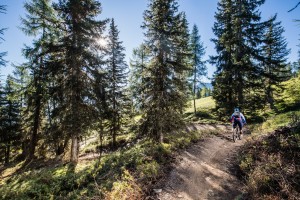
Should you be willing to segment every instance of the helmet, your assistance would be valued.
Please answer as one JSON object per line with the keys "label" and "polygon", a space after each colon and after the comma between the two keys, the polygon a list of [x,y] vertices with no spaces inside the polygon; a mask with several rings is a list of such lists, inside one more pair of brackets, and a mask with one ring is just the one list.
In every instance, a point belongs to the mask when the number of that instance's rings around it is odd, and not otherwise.
{"label": "helmet", "polygon": [[234,108],[234,112],[239,112],[239,108]]}

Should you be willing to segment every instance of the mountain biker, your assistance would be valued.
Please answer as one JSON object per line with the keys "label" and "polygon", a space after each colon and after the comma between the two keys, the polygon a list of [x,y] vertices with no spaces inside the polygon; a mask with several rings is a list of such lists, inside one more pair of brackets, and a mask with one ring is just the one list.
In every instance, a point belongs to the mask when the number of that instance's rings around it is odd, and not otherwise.
{"label": "mountain biker", "polygon": [[233,128],[235,128],[237,124],[239,126],[240,130],[240,134],[242,134],[242,129],[245,124],[246,124],[246,120],[244,116],[240,111],[238,108],[234,108],[234,112],[231,117],[230,121],[232,122],[233,126]]}

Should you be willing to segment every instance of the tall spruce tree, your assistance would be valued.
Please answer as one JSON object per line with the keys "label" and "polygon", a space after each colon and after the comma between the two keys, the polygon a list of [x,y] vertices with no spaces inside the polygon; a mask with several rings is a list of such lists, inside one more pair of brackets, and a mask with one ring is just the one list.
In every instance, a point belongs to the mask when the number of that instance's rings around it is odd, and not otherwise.
{"label": "tall spruce tree", "polygon": [[14,79],[9,75],[7,78],[5,86],[3,91],[4,95],[1,100],[1,104],[2,108],[0,112],[1,112],[1,143],[5,148],[5,164],[8,164],[10,160],[10,156],[12,147],[15,146],[18,148],[20,144],[20,139],[21,135],[20,128],[20,102],[18,101],[16,88],[15,86]]}
{"label": "tall spruce tree", "polygon": [[[4,56],[8,53],[6,52],[0,52],[0,66],[4,66],[6,62],[4,59]],[[5,14],[6,10],[6,7],[4,5],[0,5],[0,14]],[[5,39],[1,36],[3,35],[6,28],[0,28],[0,41],[3,40]]]}
{"label": "tall spruce tree", "polygon": [[222,0],[218,2],[217,12],[215,16],[216,21],[213,27],[213,31],[216,36],[217,37],[211,40],[215,43],[215,48],[218,56],[211,57],[212,64],[216,66],[216,71],[215,71],[212,84],[214,88],[213,97],[216,101],[216,107],[220,114],[226,114],[230,108],[235,106],[235,102],[233,102],[233,88],[231,88],[233,81],[232,73],[233,63],[233,58],[232,60],[234,38],[233,31],[233,24],[232,26],[233,17],[232,13],[234,12],[233,4],[232,0]]}
{"label": "tall spruce tree", "polygon": [[59,11],[59,15],[63,21],[65,34],[61,40],[61,46],[65,51],[65,57],[63,58],[62,71],[64,76],[60,88],[63,92],[63,102],[61,102],[59,112],[63,117],[61,120],[61,124],[64,128],[66,135],[71,138],[71,152],[70,159],[72,163],[76,164],[78,160],[79,150],[79,141],[86,133],[87,129],[93,121],[93,107],[91,101],[93,88],[92,88],[94,80],[91,76],[97,65],[98,59],[96,52],[94,50],[96,40],[100,38],[106,23],[107,22],[96,19],[101,12],[101,5],[98,1],[92,0],[80,1],[82,0],[66,0],[68,1],[59,0],[55,7]]}
{"label": "tall spruce tree", "polygon": [[32,76],[31,82],[28,88],[28,101],[27,110],[28,116],[27,121],[30,128],[29,139],[30,141],[28,149],[28,158],[29,160],[33,158],[35,153],[38,142],[39,135],[42,131],[42,120],[44,116],[45,110],[46,101],[47,101],[44,97],[46,96],[47,70],[47,66],[46,64],[48,55],[46,46],[48,45],[55,35],[54,28],[57,21],[55,12],[51,4],[51,0],[31,0],[30,2],[26,2],[24,6],[27,12],[26,17],[22,19],[22,29],[25,34],[35,37],[32,47],[25,46],[24,53],[25,57],[29,60],[28,65],[30,68],[30,72]]}
{"label": "tall spruce tree", "polygon": [[218,11],[215,16],[216,21],[213,28],[213,31],[218,38],[212,39],[215,44],[218,55],[212,58],[212,63],[216,65],[217,69],[214,75],[213,85],[214,87],[213,96],[216,100],[217,104],[217,108],[221,116],[228,115],[236,105],[243,108],[250,112],[254,111],[264,105],[264,100],[259,94],[263,93],[263,83],[261,79],[263,75],[261,67],[261,62],[265,59],[260,56],[260,52],[259,48],[263,41],[263,32],[267,23],[259,21],[261,20],[260,13],[258,7],[264,3],[264,0],[252,0],[248,1],[244,0],[221,0],[218,4]]}
{"label": "tall spruce tree", "polygon": [[264,35],[264,43],[262,47],[262,51],[264,59],[264,68],[265,84],[264,82],[265,90],[266,102],[269,104],[270,108],[276,111],[273,94],[274,88],[273,86],[279,86],[281,82],[286,81],[289,77],[290,73],[287,67],[287,57],[290,51],[287,48],[287,42],[283,36],[284,30],[282,26],[281,27],[281,22],[276,22],[277,14],[270,19]]}
{"label": "tall spruce tree", "polygon": [[126,114],[129,110],[128,111],[129,100],[126,93],[127,79],[128,71],[128,67],[125,61],[125,55],[124,53],[125,49],[122,45],[122,43],[119,39],[119,32],[113,18],[110,24],[110,28],[108,36],[107,53],[107,78],[108,84],[106,89],[107,91],[107,100],[109,116],[108,118],[109,124],[108,123],[110,133],[112,138],[112,145],[116,147],[116,137],[120,132],[126,118]]}
{"label": "tall spruce tree", "polygon": [[203,61],[203,57],[205,54],[205,48],[203,42],[201,42],[201,38],[199,34],[198,27],[194,24],[190,38],[190,45],[192,56],[191,60],[191,64],[193,68],[192,73],[193,92],[194,108],[194,114],[196,114],[196,99],[198,87],[196,86],[201,82],[201,78],[207,74],[207,69],[205,65],[205,61]]}
{"label": "tall spruce tree", "polygon": [[149,63],[150,52],[149,51],[143,43],[139,47],[134,49],[133,52],[132,58],[130,61],[130,76],[129,80],[130,84],[130,88],[132,103],[132,109],[139,112],[145,105],[141,104],[145,102],[144,99],[145,96],[143,87],[145,82],[144,75],[143,75],[147,64]]}
{"label": "tall spruce tree", "polygon": [[28,147],[29,139],[27,138],[31,125],[32,127],[32,123],[27,122],[31,120],[27,120],[31,115],[28,116],[28,108],[27,110],[28,104],[28,97],[30,93],[28,85],[29,86],[31,82],[31,78],[32,78],[30,74],[30,67],[25,64],[19,66],[13,65],[14,69],[13,74],[14,84],[15,82],[16,98],[19,103],[20,101],[20,111],[21,141],[21,148],[22,152],[21,154],[21,158],[26,158],[27,155],[28,157]]}
{"label": "tall spruce tree", "polygon": [[[183,77],[186,77],[187,71],[189,69],[186,65],[186,60],[187,50],[181,47],[184,37],[187,33],[183,31],[182,25],[183,21],[182,14],[178,13],[178,3],[174,0],[151,0],[148,6],[148,10],[144,11],[144,22],[142,27],[145,29],[145,46],[150,50],[151,54],[150,62],[146,67],[143,74],[145,82],[143,87],[145,96],[144,103],[142,104],[147,105],[142,110],[142,114],[140,130],[141,134],[146,135],[158,142],[163,142],[164,133],[168,133],[182,125],[182,115],[183,108],[186,103],[187,97],[185,87],[186,89],[187,80],[183,80]],[[188,41],[188,37],[184,39]]]}

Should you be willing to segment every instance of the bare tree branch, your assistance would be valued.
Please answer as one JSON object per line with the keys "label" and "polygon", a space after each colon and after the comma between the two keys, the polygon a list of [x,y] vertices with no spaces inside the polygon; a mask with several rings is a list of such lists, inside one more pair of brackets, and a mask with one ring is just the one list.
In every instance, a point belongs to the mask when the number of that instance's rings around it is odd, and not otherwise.
{"label": "bare tree branch", "polygon": [[300,1],[299,1],[296,6],[288,11],[289,12],[293,11],[295,9],[300,5]]}

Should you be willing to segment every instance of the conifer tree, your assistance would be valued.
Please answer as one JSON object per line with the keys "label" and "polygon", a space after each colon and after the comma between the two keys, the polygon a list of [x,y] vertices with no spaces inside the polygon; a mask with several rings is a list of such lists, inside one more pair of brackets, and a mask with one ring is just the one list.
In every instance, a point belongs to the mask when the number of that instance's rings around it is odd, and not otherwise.
{"label": "conifer tree", "polygon": [[15,84],[13,79],[11,76],[7,76],[6,84],[3,91],[4,95],[1,100],[1,105],[2,109],[0,110],[1,114],[1,123],[0,121],[1,127],[1,143],[4,145],[5,149],[5,164],[8,164],[10,159],[10,153],[13,145],[18,147],[20,144],[20,135],[21,137],[20,130],[20,103],[16,97],[16,93]]}
{"label": "conifer tree", "polygon": [[112,145],[115,146],[116,144],[116,138],[122,127],[126,118],[126,112],[128,112],[129,99],[127,99],[126,94],[127,79],[128,71],[128,67],[125,61],[125,55],[124,53],[125,49],[122,45],[122,43],[119,39],[119,32],[113,18],[110,24],[110,28],[108,36],[107,53],[107,79],[108,83],[107,88],[107,100],[109,116],[109,124],[108,124],[112,139]]}
{"label": "conifer tree", "polygon": [[144,100],[145,94],[144,96],[144,91],[143,87],[145,82],[144,75],[143,75],[147,64],[149,63],[150,52],[149,51],[143,43],[139,47],[134,49],[133,52],[132,58],[130,61],[130,88],[132,103],[132,108],[139,111],[146,105],[141,104],[145,102]]}
{"label": "conifer tree", "polygon": [[28,130],[32,124],[33,123],[28,123],[29,119],[27,105],[28,107],[28,105],[29,86],[32,78],[30,75],[29,66],[25,66],[27,65],[25,64],[19,66],[13,65],[14,69],[13,74],[13,79],[15,84],[16,94],[16,98],[19,103],[20,101],[20,116],[21,122],[20,120],[21,132],[21,148],[22,152],[21,154],[21,158],[26,158],[27,155],[28,157],[28,145],[30,142],[28,134],[29,132]]}
{"label": "conifer tree", "polygon": [[57,21],[55,13],[50,0],[34,0],[25,3],[24,6],[27,12],[28,12],[25,18],[22,18],[22,29],[24,33],[30,36],[36,37],[33,43],[33,47],[25,47],[24,54],[29,61],[28,65],[30,68],[30,72],[32,76],[31,82],[28,88],[28,102],[27,109],[28,117],[27,119],[29,124],[28,127],[31,127],[29,136],[30,142],[28,149],[28,158],[29,160],[33,158],[35,153],[39,135],[42,131],[42,126],[41,122],[43,118],[45,111],[46,99],[44,98],[46,93],[46,85],[47,69],[46,65],[47,59],[47,53],[46,44],[50,43],[53,38],[55,34],[53,30]]}
{"label": "conifer tree", "polygon": [[216,57],[212,57],[212,63],[216,65],[217,69],[214,75],[213,85],[214,87],[213,95],[217,103],[217,108],[221,116],[222,115],[229,115],[233,108],[238,106],[250,112],[254,111],[258,108],[264,107],[264,99],[259,94],[263,93],[263,83],[261,77],[263,77],[261,66],[264,58],[260,56],[260,50],[259,48],[263,41],[263,32],[268,22],[261,22],[260,11],[259,13],[258,7],[264,3],[264,0],[253,0],[249,1],[243,0],[221,0],[218,4],[218,11],[215,16],[216,20],[213,30],[217,38],[212,40],[215,44],[218,55]]}
{"label": "conifer tree", "polygon": [[[6,62],[4,59],[4,56],[8,53],[6,52],[0,52],[0,66],[4,66]],[[5,39],[1,36],[3,35],[6,28],[1,28],[0,26],[0,41],[3,40]],[[6,9],[7,8],[3,5],[0,5],[0,14],[1,14],[5,13]]]}
{"label": "conifer tree", "polygon": [[174,81],[177,82],[178,90],[182,92],[184,93],[181,97],[181,109],[180,113],[184,113],[185,103],[189,100],[188,98],[190,94],[190,89],[188,81],[189,75],[190,77],[190,72],[192,69],[191,62],[192,58],[192,54],[190,46],[190,37],[188,25],[189,25],[184,12],[180,12],[178,15],[178,22],[176,23],[180,24],[177,31],[177,35],[174,40],[174,44],[178,44],[175,46],[178,46],[176,50],[175,62],[179,64],[181,69],[180,69],[176,72],[175,73],[174,77]]}
{"label": "conifer tree", "polygon": [[[187,35],[187,34],[182,27],[183,19],[182,14],[178,13],[178,3],[174,0],[152,0],[144,14],[144,22],[142,27],[146,30],[145,35],[146,37],[145,44],[151,53],[151,57],[148,65],[147,65],[143,74],[145,81],[144,87],[145,101],[143,104],[148,106],[142,109],[142,115],[140,130],[141,134],[148,136],[158,142],[163,142],[163,135],[179,127],[182,123],[182,112],[187,100],[186,89],[187,80],[183,78],[187,76],[188,67],[186,64],[187,49],[183,49],[180,45],[184,44],[183,35]],[[188,38],[185,39],[188,43]]]}
{"label": "conifer tree", "polygon": [[226,114],[230,108],[235,106],[235,102],[233,102],[233,88],[231,88],[233,81],[232,73],[233,63],[233,58],[232,60],[234,38],[233,31],[233,24],[232,26],[233,17],[232,13],[234,12],[233,4],[232,0],[222,0],[218,2],[217,12],[215,16],[216,21],[213,27],[213,31],[216,36],[217,37],[211,40],[215,43],[215,48],[218,56],[211,57],[211,62],[216,66],[216,70],[214,74],[213,81],[212,83],[214,88],[213,97],[216,101],[216,107],[220,114]]}
{"label": "conifer tree", "polygon": [[277,110],[274,105],[274,99],[273,95],[274,87],[272,86],[279,86],[281,82],[286,81],[289,77],[289,71],[286,64],[289,51],[287,48],[287,42],[283,36],[284,30],[282,26],[281,27],[281,22],[276,22],[277,15],[276,15],[270,19],[264,35],[264,43],[262,47],[263,57],[265,58],[264,61],[265,90],[266,102],[269,103],[270,109]]}
{"label": "conifer tree", "polygon": [[92,0],[80,1],[82,0],[69,0],[65,1],[61,0],[55,6],[64,25],[64,35],[60,40],[60,44],[66,53],[62,59],[62,66],[63,78],[59,87],[63,92],[63,96],[59,111],[58,111],[63,117],[61,120],[61,125],[63,126],[67,136],[71,138],[71,152],[70,159],[72,163],[76,164],[78,160],[79,150],[79,141],[86,133],[87,128],[90,127],[93,120],[93,107],[90,101],[93,94],[93,88],[92,88],[94,80],[91,76],[98,63],[98,59],[97,54],[94,50],[96,41],[100,38],[106,22],[96,19],[101,12],[101,5],[98,1]]}
{"label": "conifer tree", "polygon": [[205,49],[203,43],[201,42],[201,38],[199,34],[198,27],[195,25],[194,24],[190,38],[190,45],[192,56],[191,60],[193,68],[192,75],[193,90],[194,110],[194,114],[196,114],[196,100],[195,102],[197,89],[197,84],[201,83],[201,77],[207,74],[206,66],[205,65],[205,61],[203,61],[203,57],[205,54]]}

